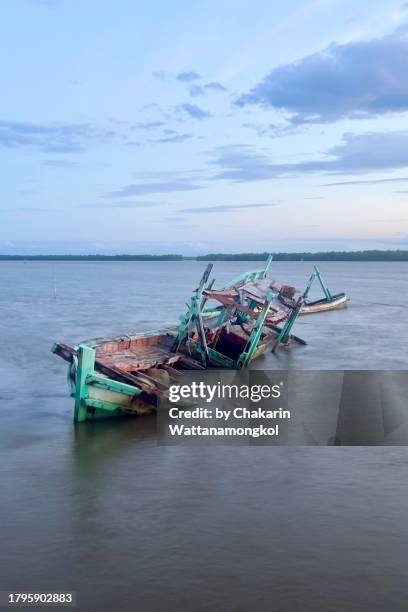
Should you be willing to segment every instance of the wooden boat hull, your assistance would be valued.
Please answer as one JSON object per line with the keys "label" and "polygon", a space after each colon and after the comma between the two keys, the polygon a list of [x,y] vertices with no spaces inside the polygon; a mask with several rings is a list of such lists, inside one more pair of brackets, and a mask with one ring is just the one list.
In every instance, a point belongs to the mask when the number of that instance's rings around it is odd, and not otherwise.
{"label": "wooden boat hull", "polygon": [[347,307],[348,298],[345,293],[339,293],[341,294],[334,295],[332,300],[327,300],[326,298],[313,302],[307,303],[303,305],[300,311],[300,315],[310,314],[327,311],[331,310],[340,309]]}
{"label": "wooden boat hull", "polygon": [[[89,340],[75,348],[59,343],[55,344],[52,351],[69,363],[68,372],[68,381],[71,395],[75,400],[74,420],[78,422],[103,418],[128,415],[139,416],[148,414],[156,411],[159,398],[165,396],[168,387],[181,370],[206,369],[192,357],[171,350],[176,334],[176,327],[164,330],[138,334],[131,334],[114,338],[101,338]],[[233,325],[235,329],[225,333],[222,343],[225,350],[229,343],[229,350],[241,351],[247,340],[244,330]],[[273,346],[280,329],[271,329],[259,343],[250,360],[254,360]],[[216,368],[231,367],[232,360],[214,350],[209,349],[207,368]]]}
{"label": "wooden boat hull", "polygon": [[[313,314],[347,307],[348,298],[345,293],[340,293],[333,296],[331,300],[324,298],[311,302],[305,302],[302,306],[299,313],[300,315]],[[293,301],[279,294],[279,299],[284,305],[293,308]]]}
{"label": "wooden boat hull", "polygon": [[[213,281],[209,280],[212,264],[208,265],[187,306],[187,312],[181,316],[179,326],[158,331],[127,334],[119,337],[88,340],[73,348],[62,343],[55,344],[52,350],[69,363],[69,382],[71,394],[75,399],[75,422],[129,414],[140,415],[155,411],[160,397],[165,397],[171,384],[180,374],[180,370],[197,370],[209,368],[239,369],[247,367],[254,359],[269,350],[275,352],[281,346],[288,346],[292,340],[301,345],[307,343],[291,332],[298,315],[326,311],[346,306],[347,298],[344,293],[332,296],[325,287],[316,267],[305,291],[301,294],[291,287],[283,285],[278,286],[266,276],[272,259],[271,255],[263,268],[245,273],[221,289],[213,289]],[[326,298],[307,303],[307,295],[315,276],[319,278]]]}

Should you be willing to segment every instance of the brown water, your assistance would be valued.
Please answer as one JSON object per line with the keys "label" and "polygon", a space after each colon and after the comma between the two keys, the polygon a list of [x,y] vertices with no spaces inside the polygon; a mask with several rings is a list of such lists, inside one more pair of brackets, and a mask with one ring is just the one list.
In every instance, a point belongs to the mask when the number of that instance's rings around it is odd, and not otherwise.
{"label": "brown water", "polygon": [[[198,262],[138,263],[1,262],[0,267],[0,338],[2,345],[0,365],[0,590],[76,590],[79,610],[198,610],[361,611],[406,610],[408,534],[408,448],[156,447],[155,418],[72,425],[72,400],[66,395],[65,364],[49,352],[55,339],[73,343],[88,337],[152,328],[175,321],[204,267]],[[407,369],[408,291],[407,263],[319,263],[333,291],[346,290],[352,299],[350,309],[300,319],[296,329],[310,344],[259,361],[257,367],[328,369]],[[274,276],[303,287],[310,271],[311,263],[273,263]],[[220,284],[252,264],[217,263],[214,272]],[[406,401],[396,387],[396,401]]]}

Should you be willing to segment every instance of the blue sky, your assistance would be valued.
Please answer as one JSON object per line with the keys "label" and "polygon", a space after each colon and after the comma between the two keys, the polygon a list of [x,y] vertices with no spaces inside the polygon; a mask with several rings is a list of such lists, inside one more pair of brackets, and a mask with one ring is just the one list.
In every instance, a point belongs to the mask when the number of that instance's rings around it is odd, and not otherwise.
{"label": "blue sky", "polygon": [[202,3],[75,0],[18,0],[2,4],[1,51],[0,153],[1,161],[0,253],[105,252],[197,253],[218,251],[309,250],[370,248],[408,248],[408,3],[386,0],[225,1]]}

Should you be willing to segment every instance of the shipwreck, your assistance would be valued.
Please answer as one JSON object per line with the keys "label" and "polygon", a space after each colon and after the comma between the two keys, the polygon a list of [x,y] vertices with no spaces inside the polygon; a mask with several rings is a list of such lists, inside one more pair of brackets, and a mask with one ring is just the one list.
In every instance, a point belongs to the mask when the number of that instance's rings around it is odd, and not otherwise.
{"label": "shipwreck", "polygon": [[[298,315],[345,306],[348,300],[344,293],[332,295],[324,283],[319,271],[315,268],[304,291],[300,292],[288,285],[281,285],[269,278],[268,273],[272,260],[271,255],[261,269],[244,273],[221,289],[214,289],[214,280],[210,280],[213,264],[208,265],[177,326],[158,331],[128,334],[116,337],[87,340],[74,347],[57,342],[51,350],[69,363],[68,378],[71,396],[75,399],[74,421],[78,422],[115,416],[148,414],[156,410],[159,398],[166,396],[170,382],[179,376],[181,370],[200,370],[210,368],[242,369],[248,366],[251,361],[267,351],[275,352],[281,347],[287,347],[292,344],[306,345],[306,341],[292,333]],[[319,279],[324,295],[322,299],[312,302],[308,301],[308,294],[315,279]]]}

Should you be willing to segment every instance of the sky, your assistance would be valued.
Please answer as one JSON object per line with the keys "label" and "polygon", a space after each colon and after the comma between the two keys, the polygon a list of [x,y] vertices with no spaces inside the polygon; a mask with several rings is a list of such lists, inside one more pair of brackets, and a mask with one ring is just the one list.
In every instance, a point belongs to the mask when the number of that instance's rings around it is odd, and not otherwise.
{"label": "sky", "polygon": [[335,250],[408,248],[408,2],[389,0],[268,0],[218,0],[213,2],[108,0],[5,0],[0,23],[0,253],[179,253],[189,255],[213,252]]}

